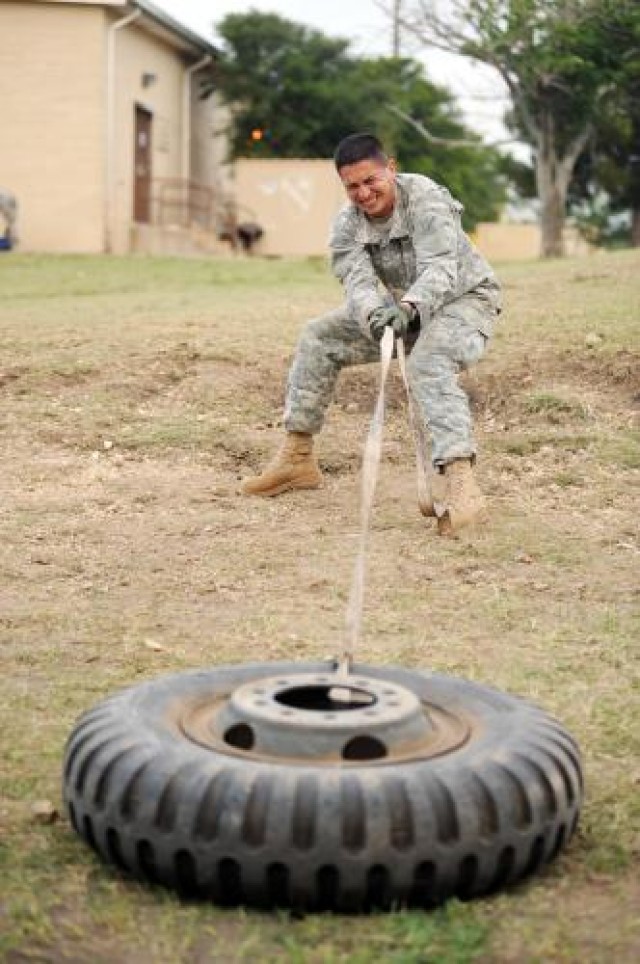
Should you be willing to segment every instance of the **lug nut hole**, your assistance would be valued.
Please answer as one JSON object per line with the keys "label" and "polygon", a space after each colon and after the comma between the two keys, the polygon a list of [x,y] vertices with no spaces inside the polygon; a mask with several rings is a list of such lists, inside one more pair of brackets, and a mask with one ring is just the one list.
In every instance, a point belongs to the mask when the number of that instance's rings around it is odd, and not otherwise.
{"label": "lug nut hole", "polygon": [[346,760],[372,760],[384,758],[387,754],[387,747],[378,739],[368,735],[359,735],[347,742],[342,749],[342,757]]}
{"label": "lug nut hole", "polygon": [[245,723],[239,723],[232,726],[225,732],[224,737],[226,743],[238,749],[247,750],[251,750],[255,743],[255,735],[252,727]]}

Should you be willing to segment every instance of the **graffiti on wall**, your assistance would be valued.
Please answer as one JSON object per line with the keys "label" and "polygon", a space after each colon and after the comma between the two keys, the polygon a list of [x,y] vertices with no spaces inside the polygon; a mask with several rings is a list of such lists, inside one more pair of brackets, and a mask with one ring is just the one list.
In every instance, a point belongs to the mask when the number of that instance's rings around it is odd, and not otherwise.
{"label": "graffiti on wall", "polygon": [[269,178],[260,182],[259,187],[260,192],[267,197],[279,200],[288,199],[300,215],[304,216],[310,214],[315,198],[314,182],[306,176],[288,176],[284,175],[276,178]]}

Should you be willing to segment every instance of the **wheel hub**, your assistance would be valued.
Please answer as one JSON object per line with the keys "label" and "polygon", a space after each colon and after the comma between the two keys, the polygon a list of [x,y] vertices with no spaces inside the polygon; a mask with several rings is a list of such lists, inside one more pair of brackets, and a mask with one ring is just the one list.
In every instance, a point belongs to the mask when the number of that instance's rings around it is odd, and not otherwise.
{"label": "wheel hub", "polygon": [[469,724],[440,707],[425,704],[410,690],[393,682],[357,675],[344,679],[328,674],[292,674],[254,680],[221,697],[202,700],[184,711],[179,722],[182,732],[193,741],[231,754],[304,763],[380,763],[437,756],[463,744],[469,737]]}

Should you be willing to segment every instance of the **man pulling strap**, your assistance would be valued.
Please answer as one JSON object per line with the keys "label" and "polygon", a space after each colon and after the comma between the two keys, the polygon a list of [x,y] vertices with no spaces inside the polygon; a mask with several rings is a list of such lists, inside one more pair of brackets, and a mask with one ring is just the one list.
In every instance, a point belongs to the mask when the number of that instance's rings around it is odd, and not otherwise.
{"label": "man pulling strap", "polygon": [[379,342],[387,325],[405,342],[409,357],[406,370],[417,413],[431,434],[433,474],[430,479],[431,497],[419,504],[422,515],[437,517],[438,531],[446,536],[486,516],[486,503],[472,473],[476,452],[469,401],[458,381],[458,373],[482,357],[500,309],[500,288],[493,271],[468,240],[460,221],[461,205],[441,186],[423,175],[397,173],[396,160],[386,155],[377,137],[367,133],[355,133],[340,141],[333,159],[350,202],[334,221],[330,244],[333,271],[344,287],[346,299],[341,307],[308,323],[302,332],[289,375],[284,417],[286,436],[276,456],[259,476],[245,480],[241,489],[244,495],[273,496],[289,490],[320,487],[323,479],[313,451],[313,436],[320,432],[341,368],[380,360]]}

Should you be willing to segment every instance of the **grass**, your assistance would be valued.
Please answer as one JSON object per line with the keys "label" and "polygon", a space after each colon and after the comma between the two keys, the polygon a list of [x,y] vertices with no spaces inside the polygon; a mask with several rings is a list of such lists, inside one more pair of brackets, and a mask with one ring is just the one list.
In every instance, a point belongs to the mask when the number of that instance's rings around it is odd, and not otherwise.
{"label": "grass", "polygon": [[137,681],[196,666],[265,659],[316,659],[335,654],[341,642],[358,522],[360,456],[376,390],[375,369],[344,373],[318,450],[328,479],[324,489],[266,502],[238,499],[237,480],[259,467],[278,442],[284,381],[300,324],[336,304],[340,295],[323,262],[0,256],[0,365],[3,533],[0,542],[0,730],[0,961],[82,961],[162,964],[249,961],[315,964],[434,964],[635,961],[640,955],[638,861],[640,850],[638,666],[638,323],[640,267],[635,251],[583,259],[501,267],[507,306],[491,351],[469,377],[481,452],[477,470],[493,507],[490,526],[453,542],[439,540],[415,509],[411,445],[400,388],[392,384],[370,546],[361,659],[435,669],[479,680],[533,699],[557,715],[582,744],[588,797],[577,835],[563,857],[527,884],[474,903],[451,902],[437,911],[348,919],[322,914],[301,919],[192,904],[122,877],[92,856],[61,818],[47,825],[34,822],[31,806],[44,798],[60,809],[60,765],[64,742],[78,714],[111,691]]}
{"label": "grass", "polygon": [[551,423],[561,423],[564,417],[569,416],[579,419],[586,419],[588,414],[581,402],[560,397],[552,392],[545,391],[533,394],[525,400],[525,410],[531,415],[544,414]]}

